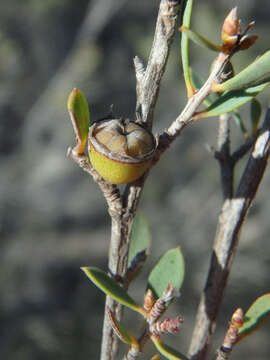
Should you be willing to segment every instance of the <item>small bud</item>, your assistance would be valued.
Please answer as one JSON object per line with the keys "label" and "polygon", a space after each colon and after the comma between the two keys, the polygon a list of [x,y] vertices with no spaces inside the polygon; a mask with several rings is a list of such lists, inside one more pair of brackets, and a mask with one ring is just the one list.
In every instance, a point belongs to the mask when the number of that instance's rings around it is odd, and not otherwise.
{"label": "small bud", "polygon": [[175,296],[175,291],[171,283],[170,282],[166,290],[163,292],[162,297],[166,303],[170,302]]}
{"label": "small bud", "polygon": [[69,113],[72,123],[73,127],[76,137],[76,147],[72,151],[79,155],[83,154],[88,137],[88,133],[90,122],[89,108],[88,107],[87,101],[83,93],[79,89],[74,89],[69,96],[67,105]]}
{"label": "small bud", "polygon": [[223,46],[222,44],[222,51],[225,53],[232,53],[241,50],[246,50],[254,44],[259,37],[256,35],[247,36],[246,33],[254,26],[255,22],[253,21],[248,24],[245,30],[241,33],[241,25],[240,27],[241,22],[237,15],[237,7],[234,7],[226,18],[223,25],[221,34]]}
{"label": "small bud", "polygon": [[182,325],[183,321],[182,317],[180,316],[179,316],[174,319],[167,318],[164,320],[160,322],[157,322],[151,325],[149,328],[150,333],[158,336],[162,334],[171,333],[169,334],[178,333],[179,331],[179,327]]}
{"label": "small bud", "polygon": [[222,345],[220,349],[221,354],[222,353],[227,354],[231,352],[234,345],[237,341],[239,336],[239,329],[243,324],[243,320],[244,316],[242,308],[238,308],[233,314],[228,328]]}
{"label": "small bud", "polygon": [[237,327],[238,329],[243,326],[244,320],[244,314],[242,309],[240,308],[238,308],[233,314],[231,320],[231,324]]}
{"label": "small bud", "polygon": [[143,306],[146,311],[147,312],[149,313],[153,306],[155,301],[154,295],[151,289],[149,288],[145,294],[144,298],[144,302]]}
{"label": "small bud", "polygon": [[174,295],[174,289],[170,283],[167,288],[163,293],[160,298],[156,301],[151,310],[149,314],[148,322],[151,324],[158,320],[166,310],[167,308],[167,304],[173,299]]}
{"label": "small bud", "polygon": [[232,46],[236,43],[238,36],[240,33],[240,21],[237,14],[237,7],[236,7],[231,10],[231,11],[226,18],[223,25],[221,35],[223,44],[226,46]]}

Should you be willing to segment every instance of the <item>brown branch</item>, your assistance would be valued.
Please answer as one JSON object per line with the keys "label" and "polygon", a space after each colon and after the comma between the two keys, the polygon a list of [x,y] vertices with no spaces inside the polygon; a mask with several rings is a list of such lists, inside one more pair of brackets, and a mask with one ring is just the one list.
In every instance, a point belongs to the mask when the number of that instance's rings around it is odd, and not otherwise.
{"label": "brown branch", "polygon": [[207,352],[214,330],[217,316],[221,306],[234,254],[236,250],[239,238],[240,231],[247,214],[247,212],[256,194],[265,171],[270,153],[270,109],[268,109],[260,136],[256,140],[253,150],[250,156],[235,195],[232,199],[225,199],[219,218],[208,276],[206,283],[200,302],[189,352],[190,358],[198,360],[202,360],[206,358]]}
{"label": "brown branch", "polygon": [[[142,121],[148,124],[151,129],[153,118],[154,110],[159,91],[160,82],[165,70],[171,44],[176,27],[178,11],[178,1],[161,0],[156,26],[155,36],[147,66],[144,72],[143,65],[137,57],[134,61],[137,83],[137,111],[140,107]],[[133,221],[140,198],[146,177],[144,176],[136,182],[127,185],[122,198],[122,214],[110,213],[112,218],[112,227],[111,244],[109,258],[109,269],[115,275],[124,278],[127,270],[127,263],[130,233]],[[107,314],[105,311],[104,321],[101,360],[115,359],[118,339],[111,328]],[[121,319],[122,307],[107,296],[106,305],[110,307],[117,319]],[[116,243],[119,245],[112,248],[112,243]]]}
{"label": "brown branch", "polygon": [[[153,118],[154,110],[159,91],[160,82],[165,70],[171,44],[176,27],[178,11],[178,1],[161,0],[156,26],[155,36],[147,66],[145,72],[142,64],[138,58],[134,60],[137,83],[137,111],[140,107],[142,121],[148,124],[151,129]],[[146,176],[144,176],[136,182],[127,185],[123,196],[122,209],[122,213],[121,217],[112,218],[112,239],[119,243],[118,253],[114,253],[111,249],[109,257],[109,267],[113,274],[122,276],[124,279],[127,269],[127,262],[130,231],[143,188]],[[114,359],[116,355],[117,345],[117,339],[111,328],[105,311],[101,360],[109,359]],[[107,296],[106,305],[110,307],[118,319],[121,317],[122,308]]]}

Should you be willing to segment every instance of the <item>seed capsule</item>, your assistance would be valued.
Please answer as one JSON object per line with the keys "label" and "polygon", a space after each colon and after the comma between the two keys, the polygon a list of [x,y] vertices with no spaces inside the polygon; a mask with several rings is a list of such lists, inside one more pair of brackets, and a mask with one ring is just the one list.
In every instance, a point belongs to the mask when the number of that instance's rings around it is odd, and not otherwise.
{"label": "seed capsule", "polygon": [[149,167],[156,147],[155,140],[152,134],[142,126],[127,119],[106,119],[95,123],[90,127],[89,136],[89,156],[92,164],[96,171],[106,180],[114,184],[129,183],[139,178]]}

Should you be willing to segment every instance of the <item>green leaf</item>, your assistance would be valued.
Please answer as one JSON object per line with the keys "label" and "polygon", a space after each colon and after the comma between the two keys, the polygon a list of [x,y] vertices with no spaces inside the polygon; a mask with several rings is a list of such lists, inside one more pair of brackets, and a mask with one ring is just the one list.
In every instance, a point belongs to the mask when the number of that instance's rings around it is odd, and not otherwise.
{"label": "green leaf", "polygon": [[149,224],[146,218],[141,212],[137,212],[132,226],[131,234],[129,251],[128,258],[128,266],[130,266],[132,261],[136,256],[139,253],[145,249],[147,254],[148,252],[150,247],[151,239],[151,234]]}
{"label": "green leaf", "polygon": [[94,267],[81,267],[82,270],[91,281],[100,289],[106,294],[113,298],[115,300],[131,309],[136,311],[144,315],[143,309],[135,303],[135,302],[128,294],[114,279],[109,276],[102,270],[98,268]]}
{"label": "green leaf", "polygon": [[250,307],[246,313],[244,317],[244,322],[243,326],[239,329],[239,340],[241,340],[248,335],[249,335],[254,331],[261,327],[266,320],[270,318],[270,293],[268,293],[258,298]]}
{"label": "green leaf", "polygon": [[252,127],[252,131],[253,135],[256,135],[261,116],[262,110],[261,104],[260,103],[257,99],[253,98],[251,101],[250,105],[251,119]]}
{"label": "green leaf", "polygon": [[88,137],[88,133],[90,122],[90,118],[88,104],[85,96],[81,91],[77,89],[73,89],[73,90],[69,96],[67,105],[69,113],[72,123],[76,137],[77,144],[73,151],[75,151],[79,154],[83,154]]}
{"label": "green leaf", "polygon": [[151,339],[159,352],[165,357],[170,360],[189,360],[187,357],[180,352],[172,348],[168,345],[164,344],[159,337],[155,336],[151,336]]}
{"label": "green leaf", "polygon": [[221,46],[218,45],[213,43],[206,38],[199,34],[193,31],[189,28],[183,25],[184,26],[181,26],[179,30],[187,35],[187,37],[195,43],[200,46],[211,50],[216,52],[221,51]]}
{"label": "green leaf", "polygon": [[160,297],[167,287],[169,283],[178,291],[180,290],[184,277],[184,273],[185,269],[184,260],[180,247],[168,250],[159,260],[154,267],[149,276],[147,288],[151,289],[156,297]]}
{"label": "green leaf", "polygon": [[116,319],[113,313],[109,307],[107,307],[107,311],[111,325],[114,331],[117,335],[121,341],[129,345],[132,345],[134,341],[132,335],[130,335],[123,325]]}
{"label": "green leaf", "polygon": [[[191,80],[189,62],[189,53],[188,42],[188,38],[187,34],[183,31],[181,38],[181,53],[182,63],[184,78],[187,90],[187,94],[189,98],[193,95],[194,91],[193,85]],[[193,2],[193,0],[187,0],[183,16],[183,25],[187,28],[191,27],[190,26],[191,17]]]}
{"label": "green leaf", "polygon": [[236,123],[245,137],[248,137],[248,132],[240,115],[237,110],[232,112],[232,117],[233,117]]}
{"label": "green leaf", "polygon": [[128,332],[125,328],[120,322],[115,319],[116,324],[117,322],[118,332],[119,330],[118,336],[123,342],[129,345],[132,345],[132,339]]}
{"label": "green leaf", "polygon": [[269,83],[268,83],[257,86],[249,88],[245,90],[240,90],[230,91],[226,92],[221,96],[205,110],[196,114],[194,117],[195,121],[200,119],[209,117],[218,116],[225,113],[230,112],[246,103],[251,100],[261,92]]}
{"label": "green leaf", "polygon": [[212,91],[218,92],[231,91],[242,89],[245,89],[263,84],[264,84],[270,81],[270,50],[257,59],[243,70],[232,78],[226,81],[221,84],[214,84],[212,87]]}

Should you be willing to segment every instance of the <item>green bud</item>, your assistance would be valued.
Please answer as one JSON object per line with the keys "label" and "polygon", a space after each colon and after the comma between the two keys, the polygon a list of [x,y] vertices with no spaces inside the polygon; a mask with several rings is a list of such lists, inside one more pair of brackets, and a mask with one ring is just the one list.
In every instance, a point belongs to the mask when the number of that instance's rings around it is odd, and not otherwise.
{"label": "green bud", "polygon": [[67,104],[69,113],[76,137],[76,147],[72,150],[79,155],[84,153],[85,146],[88,138],[88,133],[90,122],[90,118],[88,104],[86,98],[83,93],[79,90],[75,88],[70,94],[68,100]]}

